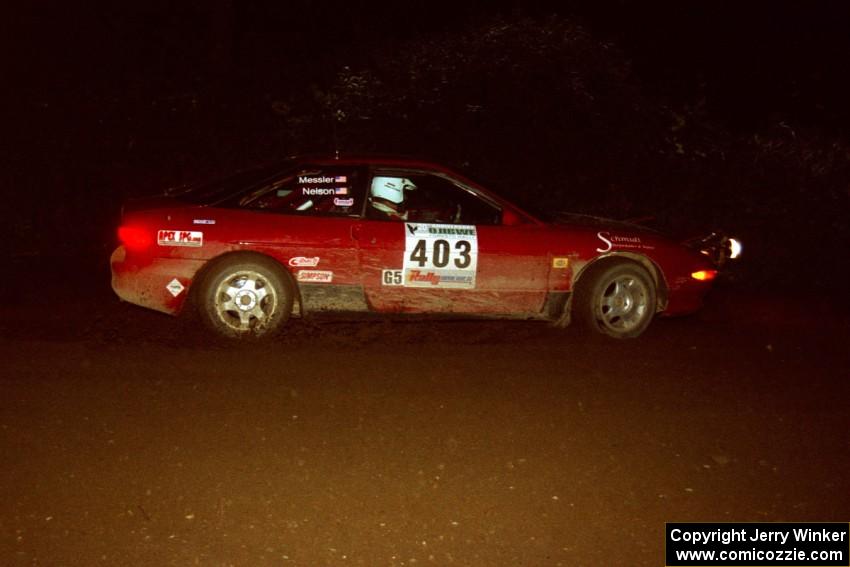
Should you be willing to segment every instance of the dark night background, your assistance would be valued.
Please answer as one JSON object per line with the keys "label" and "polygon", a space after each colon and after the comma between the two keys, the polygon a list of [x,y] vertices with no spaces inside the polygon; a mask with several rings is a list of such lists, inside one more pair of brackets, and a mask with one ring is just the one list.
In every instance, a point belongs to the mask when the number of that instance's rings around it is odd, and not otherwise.
{"label": "dark night background", "polygon": [[[850,186],[849,36],[844,2],[562,2],[555,7],[514,1],[482,2],[427,1],[352,3],[209,0],[204,2],[94,2],[83,5],[34,2],[8,12],[5,85],[3,254],[17,259],[80,256],[104,258],[113,244],[118,207],[124,198],[224,173],[291,154],[335,149],[423,155],[448,163],[530,208],[575,210],[622,218],[651,215],[680,232],[719,228],[743,237],[748,250],[739,271],[752,284],[833,284],[836,266],[845,266]],[[811,262],[804,279],[799,270],[802,261]]]}
{"label": "dark night background", "polygon": [[[849,309],[845,299],[850,237],[850,41],[847,2],[689,1],[566,1],[544,5],[511,0],[338,2],[234,0],[57,2],[34,0],[4,7],[0,23],[3,40],[0,239],[0,297],[0,565],[662,565],[665,522],[846,522],[850,508]],[[569,210],[622,218],[652,216],[684,237],[718,228],[744,239],[744,257],[716,282],[704,308],[693,316],[655,321],[640,338],[623,342],[529,321],[324,321],[307,316],[290,322],[273,342],[220,344],[201,332],[191,317],[176,319],[119,300],[110,287],[110,259],[123,200],[294,154],[333,150],[414,154],[444,162],[530,209]]]}

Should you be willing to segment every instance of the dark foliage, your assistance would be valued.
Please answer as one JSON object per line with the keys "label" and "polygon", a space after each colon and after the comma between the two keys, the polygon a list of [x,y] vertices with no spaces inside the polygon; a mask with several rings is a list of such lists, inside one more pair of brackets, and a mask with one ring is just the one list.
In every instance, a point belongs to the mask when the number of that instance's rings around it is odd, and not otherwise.
{"label": "dark foliage", "polygon": [[112,88],[83,83],[68,87],[62,97],[24,96],[14,134],[19,142],[9,154],[8,185],[17,188],[15,208],[4,208],[4,245],[6,254],[74,253],[111,246],[118,207],[125,196],[152,192],[187,180],[214,176],[288,154],[335,150],[425,155],[453,165],[533,209],[584,211],[622,218],[655,215],[669,227],[722,228],[743,235],[751,268],[767,282],[786,275],[798,282],[803,257],[813,258],[819,270],[805,270],[810,277],[831,273],[834,266],[847,267],[841,245],[849,240],[850,146],[843,138],[779,118],[751,128],[732,127],[708,112],[705,92],[670,100],[645,88],[618,47],[601,40],[568,18],[551,17],[498,18],[466,28],[374,42],[358,58],[323,61],[324,72],[298,79],[297,65],[263,81],[235,68],[231,59],[218,53],[230,70],[225,77],[204,70],[194,82],[144,84],[149,72],[128,73]]}

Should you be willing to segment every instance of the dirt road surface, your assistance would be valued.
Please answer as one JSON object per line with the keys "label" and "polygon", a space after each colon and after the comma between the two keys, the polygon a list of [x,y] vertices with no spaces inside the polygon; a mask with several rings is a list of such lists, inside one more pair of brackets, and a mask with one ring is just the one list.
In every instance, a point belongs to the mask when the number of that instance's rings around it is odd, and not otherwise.
{"label": "dirt road surface", "polygon": [[296,322],[274,343],[250,346],[210,344],[200,333],[166,316],[117,302],[103,283],[80,278],[23,286],[22,278],[5,284],[0,377],[0,564],[67,566],[460,565],[502,566],[664,565],[664,521],[847,521],[850,514],[850,418],[847,411],[849,362],[847,310],[838,312],[828,297],[795,297],[718,289],[701,315],[657,322],[642,339],[623,342],[591,339],[580,332],[521,322]]}

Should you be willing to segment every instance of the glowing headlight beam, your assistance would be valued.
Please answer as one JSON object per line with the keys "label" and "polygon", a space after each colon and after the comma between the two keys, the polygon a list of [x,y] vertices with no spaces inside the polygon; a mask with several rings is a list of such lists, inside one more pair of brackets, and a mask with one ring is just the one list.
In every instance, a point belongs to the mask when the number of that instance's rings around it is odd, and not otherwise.
{"label": "glowing headlight beam", "polygon": [[728,240],[730,251],[729,259],[733,259],[737,258],[741,255],[743,247],[741,242],[735,238],[729,238]]}

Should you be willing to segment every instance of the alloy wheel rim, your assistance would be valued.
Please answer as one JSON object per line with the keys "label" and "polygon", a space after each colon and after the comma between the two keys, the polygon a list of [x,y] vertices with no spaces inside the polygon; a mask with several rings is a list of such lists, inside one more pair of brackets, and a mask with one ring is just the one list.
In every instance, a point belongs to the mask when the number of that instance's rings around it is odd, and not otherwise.
{"label": "alloy wheel rim", "polygon": [[277,309],[278,301],[277,293],[268,279],[258,272],[249,270],[234,273],[223,279],[215,291],[215,312],[218,317],[226,326],[235,331],[242,333],[252,332],[257,333],[266,327]]}
{"label": "alloy wheel rim", "polygon": [[609,329],[619,332],[628,332],[640,326],[646,317],[649,303],[649,291],[643,281],[633,276],[625,275],[613,279],[605,286],[599,300],[597,310],[598,319]]}

